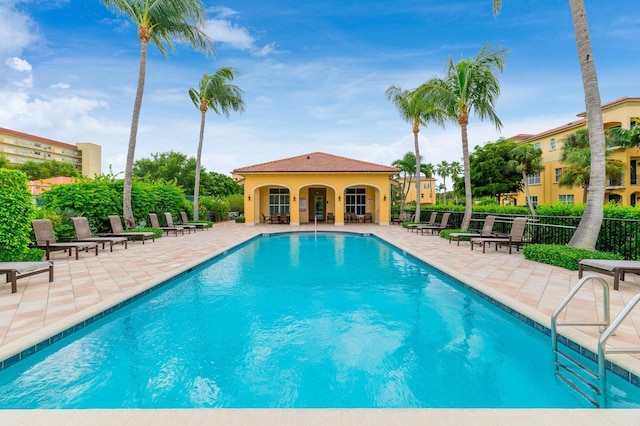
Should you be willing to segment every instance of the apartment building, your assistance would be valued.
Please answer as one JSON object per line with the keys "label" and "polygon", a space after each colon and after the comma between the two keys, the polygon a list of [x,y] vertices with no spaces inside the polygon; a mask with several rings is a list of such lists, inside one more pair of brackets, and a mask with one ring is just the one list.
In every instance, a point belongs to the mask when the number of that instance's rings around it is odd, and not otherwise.
{"label": "apartment building", "polygon": [[[510,139],[520,143],[532,144],[542,150],[544,168],[542,172],[528,176],[528,182],[533,204],[552,204],[556,202],[561,202],[581,204],[583,200],[583,189],[579,187],[568,188],[558,185],[565,165],[560,161],[561,147],[566,137],[576,131],[587,127],[586,112],[578,114],[579,119],[535,135],[521,134]],[[609,158],[621,161],[625,164],[626,170],[623,178],[617,182],[607,182],[605,197],[605,202],[614,201],[622,205],[635,206],[640,199],[640,183],[638,179],[638,164],[640,160],[640,148],[619,148],[613,147]],[[616,127],[627,129],[640,125],[640,98],[634,97],[626,97],[602,105],[603,119],[605,130]],[[524,191],[517,194],[509,194],[503,198],[503,203],[507,204],[526,205]]]}
{"label": "apartment building", "polygon": [[82,175],[92,178],[96,175],[101,174],[101,146],[93,143],[78,143],[74,145],[24,133],[0,127],[0,153],[7,157],[12,164],[20,164],[30,160],[38,162],[55,160],[73,164]]}

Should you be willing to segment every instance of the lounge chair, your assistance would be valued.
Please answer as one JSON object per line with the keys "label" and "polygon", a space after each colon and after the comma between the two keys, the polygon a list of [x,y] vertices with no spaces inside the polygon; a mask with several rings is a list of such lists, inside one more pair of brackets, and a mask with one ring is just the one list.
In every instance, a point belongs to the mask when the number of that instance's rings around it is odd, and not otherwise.
{"label": "lounge chair", "polygon": [[512,252],[512,247],[514,244],[519,252],[519,247],[526,243],[524,240],[524,232],[526,227],[527,219],[526,217],[519,217],[514,219],[509,235],[506,237],[473,238],[470,240],[471,244],[471,249],[473,250],[474,245],[482,245],[483,249],[483,253],[485,253],[486,245],[493,243],[496,245],[496,251],[498,250],[498,246],[507,246],[510,255]]}
{"label": "lounge chair", "polygon": [[[436,225],[437,213],[438,212],[432,212],[429,221],[424,223],[416,224],[412,223],[407,225],[407,230],[412,232],[422,225],[428,225],[432,226]],[[413,218],[416,216],[412,216]]]}
{"label": "lounge chair", "polygon": [[457,244],[459,247],[460,240],[464,238],[478,238],[497,237],[498,235],[493,232],[493,227],[495,222],[496,216],[492,215],[488,215],[485,219],[483,227],[479,233],[470,233],[458,232],[449,234],[449,244],[453,240],[457,240]]}
{"label": "lounge chair", "polygon": [[145,240],[150,238],[155,242],[155,232],[139,231],[125,232],[123,228],[120,216],[116,215],[110,215],[109,218],[111,226],[112,232],[110,233],[99,233],[98,236],[115,237],[123,237],[130,238],[134,240],[140,239],[144,245]]}
{"label": "lounge chair", "polygon": [[75,249],[75,256],[77,261],[79,258],[79,250],[84,250],[95,249],[95,255],[98,256],[98,248],[99,244],[94,242],[57,242],[51,221],[47,219],[38,219],[32,221],[32,226],[34,231],[36,242],[36,247],[41,248],[46,250],[46,260],[50,260],[50,253],[54,251],[68,250],[70,256],[73,249]]}
{"label": "lounge chair", "polygon": [[76,236],[76,241],[96,242],[102,244],[102,248],[105,249],[106,243],[109,243],[110,249],[112,253],[114,244],[123,244],[126,250],[127,246],[127,237],[108,236],[92,236],[89,224],[88,219],[84,217],[72,217]]}
{"label": "lounge chair", "polygon": [[189,222],[186,212],[182,211],[180,212],[181,220],[181,226],[188,225],[192,225],[196,227],[196,229],[201,229],[205,230],[209,228],[209,223],[201,222]]}
{"label": "lounge chair", "polygon": [[434,234],[439,234],[441,230],[448,228],[448,222],[450,215],[449,211],[443,214],[440,224],[439,222],[433,225],[418,225],[416,229],[416,235],[419,230],[421,233],[423,236],[425,231],[430,230],[432,235]]}
{"label": "lounge chair", "polygon": [[169,227],[179,228],[179,227],[183,228],[183,234],[186,229],[190,234],[193,229],[194,233],[196,231],[196,227],[195,225],[187,224],[182,224],[178,225],[174,224],[172,215],[169,211],[164,213],[168,228]]}
{"label": "lounge chair", "polygon": [[164,227],[160,226],[158,218],[156,214],[154,213],[149,213],[150,222],[152,227],[157,228],[162,230],[166,233],[167,237],[172,231],[177,237],[178,232],[181,232],[183,236],[184,234],[184,228],[180,227],[170,227],[168,226]]}
{"label": "lounge chair", "polygon": [[17,293],[17,279],[41,273],[49,272],[49,282],[52,282],[54,278],[53,265],[53,261],[43,261],[41,262],[0,262],[0,274],[6,274],[6,282],[11,282],[12,293]]}
{"label": "lounge chair", "polygon": [[624,260],[614,260],[592,259],[583,259],[579,261],[578,268],[578,277],[582,278],[584,271],[591,271],[615,277],[614,278],[614,290],[619,290],[619,281],[625,279],[625,272],[640,274],[640,261]]}

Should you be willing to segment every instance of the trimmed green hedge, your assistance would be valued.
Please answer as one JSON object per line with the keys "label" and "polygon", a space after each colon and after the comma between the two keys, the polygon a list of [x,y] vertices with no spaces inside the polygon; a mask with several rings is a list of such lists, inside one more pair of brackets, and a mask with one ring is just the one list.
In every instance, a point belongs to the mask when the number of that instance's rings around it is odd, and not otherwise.
{"label": "trimmed green hedge", "polygon": [[562,245],[533,244],[524,247],[522,251],[525,258],[529,260],[561,267],[571,270],[577,270],[579,261],[583,259],[599,259],[622,260],[622,256],[613,253],[580,249]]}

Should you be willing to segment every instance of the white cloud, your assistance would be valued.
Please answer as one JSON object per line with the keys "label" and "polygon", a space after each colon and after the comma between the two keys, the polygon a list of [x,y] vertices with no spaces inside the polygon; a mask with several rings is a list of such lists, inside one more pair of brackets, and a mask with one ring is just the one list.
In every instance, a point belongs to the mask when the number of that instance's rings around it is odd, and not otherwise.
{"label": "white cloud", "polygon": [[276,42],[269,43],[261,47],[256,46],[256,39],[247,28],[243,27],[232,22],[228,18],[239,14],[233,9],[222,7],[216,7],[208,10],[216,15],[213,19],[207,20],[205,24],[205,31],[214,42],[224,44],[231,48],[250,52],[253,56],[260,57],[264,57],[269,55],[283,53],[276,48]]}
{"label": "white cloud", "polygon": [[12,57],[7,59],[5,63],[6,63],[8,67],[14,70],[24,72],[31,72],[32,68],[31,64],[27,61],[17,57]]}
{"label": "white cloud", "polygon": [[17,10],[14,7],[16,1],[8,0],[2,0],[0,3],[0,40],[3,40],[0,44],[0,58],[14,55],[20,55],[23,49],[35,42],[39,38],[37,27],[28,15]]}
{"label": "white cloud", "polygon": [[224,43],[234,48],[242,50],[248,50],[252,48],[255,40],[249,33],[247,29],[238,26],[228,21],[220,19],[213,19],[207,21],[205,28],[206,33],[216,42]]}
{"label": "white cloud", "polygon": [[59,83],[49,86],[53,89],[69,89],[71,86],[69,84],[63,83]]}

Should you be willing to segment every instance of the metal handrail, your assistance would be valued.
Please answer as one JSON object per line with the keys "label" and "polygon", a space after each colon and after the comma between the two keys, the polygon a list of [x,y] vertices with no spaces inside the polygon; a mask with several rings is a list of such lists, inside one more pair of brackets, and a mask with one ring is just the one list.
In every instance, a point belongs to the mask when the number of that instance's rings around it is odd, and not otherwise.
{"label": "metal handrail", "polygon": [[640,294],[636,294],[627,304],[601,336],[598,343],[598,363],[601,393],[602,403],[601,401],[602,407],[606,407],[607,402],[606,381],[606,360],[605,358],[607,353],[617,354],[626,353],[640,353],[640,347],[630,348],[618,348],[606,349],[606,343],[607,341],[625,319],[640,300]]}
{"label": "metal handrail", "polygon": [[[610,291],[609,286],[603,278],[595,276],[589,275],[581,278],[556,309],[552,315],[551,320],[551,335],[553,354],[553,359],[556,375],[593,404],[598,407],[603,407],[603,401],[602,396],[604,392],[602,387],[598,387],[598,378],[602,384],[602,373],[599,377],[596,373],[578,361],[574,359],[565,353],[561,353],[558,349],[557,336],[557,326],[600,326],[604,327],[609,326],[610,322],[609,295]],[[558,317],[561,313],[584,285],[591,280],[595,280],[601,284],[603,289],[603,320],[589,321],[558,321]],[[562,368],[574,378],[586,385],[599,396],[600,401],[597,401],[585,392],[580,389],[573,381],[561,374],[560,368]],[[568,365],[563,364],[557,359],[559,354],[574,365],[591,376],[594,382],[592,383],[571,370]]]}
{"label": "metal handrail", "polygon": [[[557,326],[609,326],[610,322],[609,297],[610,292],[608,283],[603,278],[595,276],[589,275],[580,279],[574,287],[556,309],[552,315],[551,320],[551,330],[552,346],[555,354],[557,349]],[[604,317],[602,321],[566,321],[558,322],[557,317],[564,309],[582,287],[590,280],[596,280],[603,286],[603,309]],[[553,359],[557,361],[557,354]]]}

